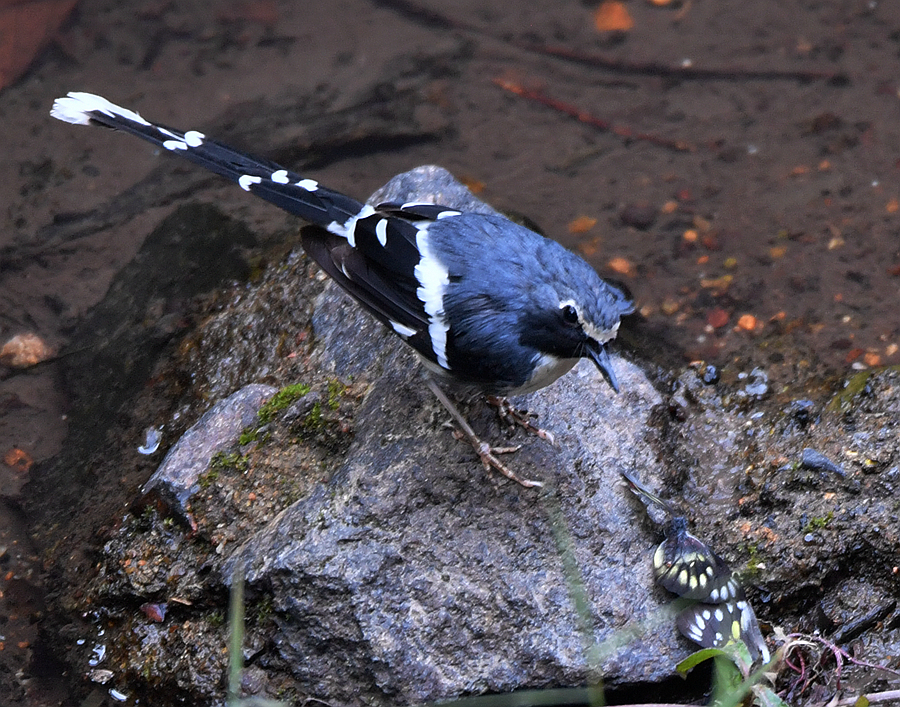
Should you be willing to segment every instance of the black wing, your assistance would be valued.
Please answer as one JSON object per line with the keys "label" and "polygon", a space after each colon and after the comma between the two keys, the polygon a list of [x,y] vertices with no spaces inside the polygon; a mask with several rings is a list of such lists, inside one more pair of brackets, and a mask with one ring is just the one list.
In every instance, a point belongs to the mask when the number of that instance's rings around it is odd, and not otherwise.
{"label": "black wing", "polygon": [[[351,245],[347,238],[333,234],[321,227],[307,226],[301,230],[303,249],[340,286],[379,320],[399,335],[419,353],[436,363],[429,330],[430,321],[416,293],[419,285],[415,275],[415,265],[418,261],[418,253],[403,252],[392,260],[387,248],[373,246],[365,224],[357,222],[356,227],[356,245]],[[407,247],[400,247],[400,251],[408,251]]]}
{"label": "black wing", "polygon": [[698,603],[688,607],[678,614],[676,621],[679,631],[687,638],[705,648],[725,648],[728,644],[738,641],[744,642],[754,660],[762,658],[763,662],[768,662],[770,658],[769,650],[761,633],[755,613],[750,605],[743,597],[737,600],[714,605]]}
{"label": "black wing", "polygon": [[738,582],[729,566],[707,545],[681,527],[660,544],[653,558],[653,572],[657,583],[672,592],[686,598],[704,602],[719,603],[735,599],[741,591]]}

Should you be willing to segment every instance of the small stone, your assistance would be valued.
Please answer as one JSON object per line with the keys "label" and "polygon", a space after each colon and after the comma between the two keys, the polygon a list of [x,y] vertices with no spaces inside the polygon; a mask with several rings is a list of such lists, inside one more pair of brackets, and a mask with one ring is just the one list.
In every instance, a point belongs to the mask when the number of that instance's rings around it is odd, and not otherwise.
{"label": "small stone", "polygon": [[758,399],[763,397],[769,392],[768,378],[767,374],[760,368],[754,368],[750,373],[748,377],[748,381],[744,388],[744,390],[747,395]]}
{"label": "small stone", "polygon": [[265,401],[277,392],[277,388],[261,384],[249,384],[212,406],[170,449],[160,465],[141,490],[143,494],[155,493],[172,514],[187,522],[191,519],[186,506],[190,497],[198,488],[198,478],[208,468],[213,455],[237,443],[242,430],[257,421],[257,412]]}
{"label": "small stone", "polygon": [[708,385],[713,385],[719,382],[720,378],[720,373],[716,366],[709,364],[704,367],[704,368],[701,374],[701,380]]}
{"label": "small stone", "polygon": [[840,465],[834,462],[823,454],[811,448],[803,448],[801,456],[801,464],[804,468],[816,470],[828,471],[834,473],[843,478],[846,477],[846,472]]}
{"label": "small stone", "polygon": [[0,363],[13,368],[27,368],[48,359],[54,355],[53,349],[34,333],[24,333],[15,336],[5,343],[0,351]]}
{"label": "small stone", "polygon": [[633,28],[634,22],[629,12],[624,4],[618,0],[605,0],[596,8],[594,18],[595,26],[598,31],[605,32],[625,32]]}
{"label": "small stone", "polygon": [[597,219],[589,216],[582,215],[571,221],[568,225],[569,232],[575,234],[585,233],[594,227],[597,223]]}
{"label": "small stone", "polygon": [[104,684],[108,683],[115,675],[112,671],[104,669],[95,669],[90,671],[88,675],[90,680],[95,683]]}
{"label": "small stone", "polygon": [[675,300],[671,299],[667,299],[662,302],[660,308],[664,315],[670,316],[674,314],[678,311],[680,307],[679,303]]}
{"label": "small stone", "polygon": [[865,364],[870,367],[875,367],[881,365],[881,360],[880,356],[876,353],[868,352],[863,355],[863,359]]}
{"label": "small stone", "polygon": [[744,314],[737,320],[737,327],[742,330],[750,332],[754,331],[757,325],[757,321],[756,317],[750,314]]}
{"label": "small stone", "polygon": [[162,432],[156,427],[152,426],[145,429],[145,440],[144,444],[138,447],[137,452],[143,455],[151,455],[159,448],[162,437]]}
{"label": "small stone", "polygon": [[793,401],[788,407],[786,411],[793,419],[796,423],[804,427],[814,421],[815,405],[811,400],[802,399]]}
{"label": "small stone", "polygon": [[728,323],[729,315],[727,311],[721,308],[714,308],[707,313],[706,321],[708,325],[714,328],[719,328]]}
{"label": "small stone", "polygon": [[621,275],[632,276],[635,274],[633,264],[627,258],[621,257],[613,257],[608,263],[608,267],[615,272]]}

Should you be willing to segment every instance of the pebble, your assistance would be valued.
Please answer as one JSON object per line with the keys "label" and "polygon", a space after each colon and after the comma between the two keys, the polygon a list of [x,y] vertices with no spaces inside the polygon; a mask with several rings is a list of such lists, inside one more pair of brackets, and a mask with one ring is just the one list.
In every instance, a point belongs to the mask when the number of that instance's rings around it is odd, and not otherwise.
{"label": "pebble", "polygon": [[25,333],[14,336],[5,343],[0,351],[0,364],[14,368],[27,368],[48,359],[54,355],[53,349],[34,333]]}

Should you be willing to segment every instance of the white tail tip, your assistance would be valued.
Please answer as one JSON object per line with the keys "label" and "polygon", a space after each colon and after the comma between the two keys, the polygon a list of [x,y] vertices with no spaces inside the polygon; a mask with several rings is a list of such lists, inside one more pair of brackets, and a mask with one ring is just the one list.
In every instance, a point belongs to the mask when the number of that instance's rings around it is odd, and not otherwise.
{"label": "white tail tip", "polygon": [[111,116],[118,116],[145,125],[151,125],[137,113],[114,104],[102,97],[94,94],[82,92],[69,92],[66,97],[59,98],[54,101],[50,114],[54,118],[68,123],[86,125],[92,120],[91,112],[101,112]]}

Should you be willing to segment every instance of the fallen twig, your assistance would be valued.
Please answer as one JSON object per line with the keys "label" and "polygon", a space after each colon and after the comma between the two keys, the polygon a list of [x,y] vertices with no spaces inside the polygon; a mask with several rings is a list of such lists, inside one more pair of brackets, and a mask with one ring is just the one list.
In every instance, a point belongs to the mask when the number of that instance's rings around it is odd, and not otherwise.
{"label": "fallen twig", "polygon": [[592,53],[587,53],[566,47],[513,40],[512,44],[527,51],[557,57],[568,61],[597,67],[617,73],[675,78],[685,80],[701,80],[705,79],[737,81],[760,80],[790,80],[808,82],[818,80],[826,80],[841,84],[849,79],[841,73],[825,71],[749,69],[742,67],[702,67],[691,64],[683,64],[674,66],[652,62],[638,62],[626,61]]}
{"label": "fallen twig", "polygon": [[695,147],[689,143],[684,141],[665,138],[657,135],[635,131],[627,126],[617,125],[593,115],[571,104],[550,97],[538,90],[527,88],[511,80],[499,78],[494,78],[493,82],[502,88],[513,93],[564,113],[584,123],[615,134],[628,140],[643,141],[678,151],[695,151]]}
{"label": "fallen twig", "polygon": [[743,67],[704,67],[683,64],[674,66],[653,62],[625,61],[561,46],[549,45],[532,41],[512,39],[499,33],[488,30],[455,16],[444,14],[430,7],[423,7],[410,0],[375,0],[376,4],[389,9],[417,22],[433,27],[464,31],[488,37],[528,52],[551,56],[570,62],[598,67],[608,71],[625,74],[668,77],[689,80],[724,80],[735,81],[758,80],[788,80],[808,82],[819,80],[826,80],[836,83],[845,83],[849,80],[843,73],[820,70],[785,70],[751,69]]}
{"label": "fallen twig", "polygon": [[849,706],[860,704],[860,700],[863,696],[867,700],[866,704],[893,703],[900,700],[900,690],[893,690],[876,693],[864,693],[858,696],[843,698],[835,703],[835,707],[851,707]]}

